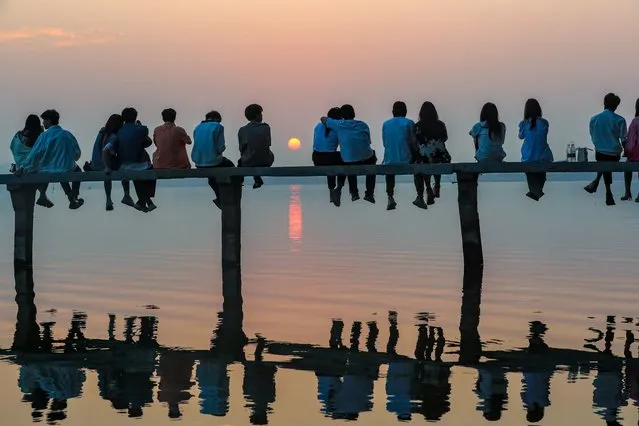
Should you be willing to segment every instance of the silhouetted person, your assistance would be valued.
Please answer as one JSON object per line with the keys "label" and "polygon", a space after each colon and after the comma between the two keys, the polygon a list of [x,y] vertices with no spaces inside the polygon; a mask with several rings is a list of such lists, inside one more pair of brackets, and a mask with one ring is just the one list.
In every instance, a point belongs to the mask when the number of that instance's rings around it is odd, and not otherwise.
{"label": "silhouetted person", "polygon": [[[238,135],[240,155],[238,162],[238,167],[271,167],[274,161],[274,155],[271,149],[271,130],[269,125],[263,122],[263,109],[260,105],[252,104],[245,108],[245,118],[250,122],[239,129]],[[263,179],[259,176],[255,176],[253,188],[258,189],[264,184]]]}
{"label": "silhouetted person", "polygon": [[[428,337],[429,343],[426,351],[427,355],[426,359],[420,363],[420,372],[418,378],[419,385],[415,388],[415,394],[413,399],[421,402],[413,408],[413,412],[421,413],[427,421],[439,421],[444,415],[450,411],[450,400],[451,386],[449,381],[450,373],[450,368],[439,360],[431,361],[431,355],[433,351],[433,346],[442,345],[443,349],[443,343],[434,337],[434,328],[431,327],[431,336]],[[439,351],[436,347],[434,352],[438,353]]]}
{"label": "silhouetted person", "polygon": [[388,316],[389,326],[389,339],[387,345],[386,351],[388,354],[395,355],[397,354],[396,349],[398,342],[399,338],[399,334],[397,318],[397,312],[393,311],[390,311]]}
{"label": "silhouetted person", "polygon": [[[135,171],[140,171],[152,169],[151,159],[146,149],[151,146],[153,142],[149,136],[149,131],[147,127],[142,125],[137,121],[138,113],[136,109],[131,107],[127,107],[122,112],[124,124],[118,133],[114,144],[106,144],[105,149],[111,154],[117,156],[120,170]],[[151,199],[155,196],[156,180],[134,180],[134,185],[138,199],[135,205],[129,194],[128,185],[128,181],[123,181],[123,187],[125,194],[122,203],[143,212],[149,212],[155,210],[156,206]]]}
{"label": "silhouetted person", "polygon": [[169,108],[162,111],[162,119],[164,124],[156,128],[153,133],[153,141],[156,147],[156,150],[153,155],[153,167],[157,169],[178,169],[187,170],[191,168],[186,148],[186,146],[192,143],[191,139],[185,130],[181,127],[176,125],[177,113],[174,109]]}
{"label": "silhouetted person", "polygon": [[[554,371],[542,367],[536,368],[524,369],[523,373],[521,398],[525,409],[527,413],[526,418],[528,422],[533,423],[541,422],[545,415],[545,408],[550,406],[550,381]],[[539,321],[534,321],[530,323],[530,330],[528,352],[532,354],[537,354],[542,353],[548,350],[548,346],[544,340],[544,336],[547,330],[547,325]]]}
{"label": "silhouetted person", "polygon": [[[326,117],[321,117],[321,122],[328,128],[336,132],[339,141],[342,160],[345,165],[373,165],[377,163],[377,158],[374,151],[371,146],[371,139],[369,126],[362,121],[355,119],[355,111],[352,105],[346,104],[340,108],[342,119],[338,120]],[[376,181],[375,174],[366,176],[366,190],[364,199],[374,204],[375,200],[374,196]],[[360,199],[357,187],[357,176],[349,175],[348,179],[352,202]],[[336,206],[340,204],[342,187],[338,184],[337,188],[331,193],[333,202]]]}
{"label": "silhouetted person", "polygon": [[265,346],[265,340],[259,337],[254,360],[245,362],[245,368],[243,384],[243,391],[247,406],[250,410],[250,423],[253,425],[264,425],[268,424],[268,415],[271,411],[270,404],[274,402],[276,398],[275,377],[277,370],[276,366],[263,362],[262,353]]}
{"label": "silhouetted person", "polygon": [[[413,140],[413,130],[414,122],[406,118],[407,112],[407,106],[403,101],[398,101],[393,104],[392,111],[393,117],[383,123],[382,130],[382,139],[384,150],[383,165],[404,164],[409,164],[413,162],[414,153]],[[397,204],[394,198],[396,177],[393,175],[386,175],[386,190],[388,198],[387,210],[394,210]]]}
{"label": "silhouetted person", "polygon": [[332,321],[332,325],[330,333],[329,347],[333,349],[339,349],[343,348],[342,336],[344,327],[344,324],[342,320],[334,319]]}
{"label": "silhouetted person", "polygon": [[375,321],[371,321],[367,323],[368,329],[368,334],[366,342],[366,347],[368,352],[373,353],[377,352],[376,346],[376,342],[379,335],[379,329]]}
{"label": "silhouetted person", "polygon": [[205,358],[201,360],[196,369],[196,373],[197,381],[200,393],[200,413],[213,416],[220,417],[226,416],[229,409],[230,387],[230,379],[228,371],[228,363],[233,360],[220,356],[209,358]]}
{"label": "silhouetted person", "polygon": [[[615,112],[622,101],[615,93],[608,93],[604,98],[604,111],[592,117],[589,126],[591,139],[595,148],[595,157],[597,162],[617,162],[620,160],[622,151],[622,143],[625,139],[627,134],[626,120]],[[596,176],[595,180],[584,188],[587,192],[592,193],[596,192],[602,176],[606,187],[606,204],[609,206],[615,205],[614,197],[611,190],[612,180],[613,180],[611,172],[600,173]]]}
{"label": "silhouetted person", "polygon": [[[117,143],[118,134],[124,123],[122,116],[117,114],[112,114],[108,119],[104,127],[100,129],[93,146],[91,162],[85,164],[84,171],[91,171],[118,170],[119,166],[117,157],[110,155],[105,151],[105,147],[110,144],[116,147]],[[104,180],[104,186],[106,197],[106,211],[112,211],[114,207],[111,196],[112,190],[112,180]]]}
{"label": "silhouetted person", "polygon": [[[324,123],[320,122],[315,126],[314,131],[312,161],[315,166],[334,166],[343,164],[341,155],[338,150],[339,146],[339,141],[337,132],[327,127]],[[327,176],[327,183],[330,195],[338,186],[343,187],[347,176],[341,175],[339,176]],[[340,107],[333,107],[327,112],[327,117],[336,120],[342,119]],[[331,195],[330,200],[332,204],[336,201]],[[338,200],[338,207],[341,200]]]}
{"label": "silhouetted person", "polygon": [[[206,114],[204,121],[197,125],[194,131],[194,144],[191,157],[197,168],[235,167],[233,162],[222,155],[226,149],[224,127],[221,123],[222,117],[220,113],[216,111],[212,111]],[[219,199],[219,187],[215,178],[209,178],[208,183],[216,197],[212,202],[219,208],[221,208],[221,203]]]}
{"label": "silhouetted person", "polygon": [[608,316],[608,324],[604,338],[605,346],[603,353],[610,358],[602,360],[597,363],[597,374],[593,382],[594,387],[593,398],[593,406],[596,414],[606,421],[606,425],[615,426],[620,425],[619,421],[620,407],[625,406],[626,402],[623,393],[623,382],[622,361],[614,356],[612,352],[612,345],[615,335],[614,317]]}
{"label": "silhouetted person", "polygon": [[188,352],[169,351],[161,354],[157,374],[160,378],[159,382],[158,401],[167,404],[169,409],[168,414],[169,418],[181,418],[180,405],[188,401],[192,397],[190,390],[195,383],[191,381],[192,371],[195,363],[195,359],[192,353]]}
{"label": "silhouetted person", "polygon": [[[635,115],[629,126],[626,139],[624,142],[624,152],[628,162],[639,162],[639,99],[636,100],[635,107]],[[632,200],[632,195],[631,189],[632,183],[632,178],[633,172],[624,172],[625,188],[625,194],[621,201]],[[635,201],[639,203],[639,193]]]}
{"label": "silhouetted person", "polygon": [[411,420],[411,411],[413,411],[411,400],[414,390],[415,379],[418,373],[418,365],[415,361],[407,359],[397,359],[393,357],[389,360],[386,385],[387,403],[386,407],[388,412],[395,414],[399,421],[406,421]]}
{"label": "silhouetted person", "polygon": [[[527,100],[524,110],[524,120],[519,123],[519,139],[523,140],[521,151],[522,162],[530,162],[534,163],[543,162],[552,162],[554,158],[547,139],[548,137],[549,125],[548,121],[544,119],[541,107],[539,103],[536,99],[532,98]],[[529,191],[526,195],[537,202],[544,194],[543,190],[546,182],[546,172],[539,173],[526,173],[527,180]]]}
{"label": "silhouetted person", "polygon": [[[23,167],[24,162],[35,144],[35,143],[44,130],[39,117],[32,114],[27,117],[24,128],[15,134],[10,144],[10,149],[13,155],[15,167],[18,169]],[[44,184],[39,184],[38,188],[40,195],[35,204],[48,208],[54,207],[54,203],[47,197],[46,193],[48,186],[47,182]]]}
{"label": "silhouetted person", "polygon": [[360,321],[354,321],[351,328],[350,339],[350,350],[355,352],[359,351],[360,340],[362,328],[362,325]]}
{"label": "silhouetted person", "polygon": [[480,121],[473,126],[469,134],[473,138],[475,150],[475,159],[479,162],[502,162],[506,155],[503,149],[505,139],[506,129],[505,124],[500,121],[497,106],[492,103],[486,103],[483,107],[480,116]]}
{"label": "silhouetted person", "polygon": [[[152,380],[156,365],[155,364],[157,340],[156,336],[157,328],[157,319],[154,317],[142,317],[140,320],[140,334],[138,340],[135,344],[140,347],[136,357],[136,362],[131,364],[125,365],[121,378],[121,386],[123,390],[123,396],[126,401],[128,408],[128,416],[132,418],[143,417],[143,408],[153,402],[153,394],[154,384]],[[133,333],[128,327],[133,325],[133,321],[127,321],[125,335],[127,337]]]}
{"label": "silhouetted person", "polygon": [[73,314],[70,327],[65,341],[65,352],[84,352],[86,349],[86,343],[84,333],[86,326],[87,317],[86,313],[74,311]]}
{"label": "silhouetted person", "polygon": [[484,418],[489,421],[500,421],[502,414],[506,409],[508,398],[507,392],[508,390],[508,383],[505,370],[502,368],[492,368],[480,368],[478,371],[479,374],[475,391],[480,401],[477,407],[478,410],[483,412]]}
{"label": "silhouetted person", "polygon": [[[446,125],[439,118],[438,112],[432,102],[427,101],[422,104],[419,114],[419,120],[413,128],[414,133],[413,138],[416,151],[416,163],[430,164],[451,163],[451,157],[445,145],[448,139],[448,135]],[[427,205],[431,205],[435,203],[435,199],[440,197],[441,179],[441,175],[434,175],[434,187],[431,187],[431,176],[427,174],[416,174],[414,180],[417,196],[413,204],[419,208],[426,209]],[[426,189],[427,200],[424,202],[424,192]]]}
{"label": "silhouetted person", "polygon": [[378,376],[377,370],[378,366],[373,364],[368,365],[363,360],[359,363],[349,365],[345,374],[341,385],[335,395],[335,409],[333,417],[337,419],[354,420],[358,419],[360,413],[365,412],[372,411],[373,407],[373,403],[372,399],[374,388],[374,382]]}
{"label": "silhouetted person", "polygon": [[[37,139],[24,161],[21,167],[16,170],[17,175],[24,173],[48,173],[81,172],[80,168],[76,163],[81,155],[81,150],[75,137],[68,131],[60,127],[60,114],[54,110],[46,110],[41,116],[45,130]],[[80,208],[85,201],[79,197],[80,182],[69,183],[64,181],[61,185],[69,201],[69,208],[73,210]]]}

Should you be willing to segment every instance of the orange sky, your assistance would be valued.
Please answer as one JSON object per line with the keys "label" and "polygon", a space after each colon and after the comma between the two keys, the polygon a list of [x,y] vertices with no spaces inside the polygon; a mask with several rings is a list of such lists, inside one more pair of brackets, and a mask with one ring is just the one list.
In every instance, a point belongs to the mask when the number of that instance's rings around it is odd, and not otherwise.
{"label": "orange sky", "polygon": [[[161,109],[170,105],[178,110],[180,123],[190,131],[208,109],[219,109],[225,117],[230,158],[236,160],[235,132],[243,122],[243,106],[254,101],[265,106],[265,118],[273,128],[277,165],[310,164],[312,128],[330,106],[347,102],[354,104],[359,117],[370,123],[376,147],[381,151],[379,130],[395,99],[407,100],[410,116],[414,116],[423,100],[434,100],[449,128],[451,153],[458,162],[472,160],[472,148],[467,134],[485,101],[496,101],[509,130],[505,147],[511,161],[519,160],[519,145],[515,132],[527,96],[538,97],[551,124],[551,143],[558,158],[563,158],[566,143],[587,144],[587,118],[600,109],[604,93],[615,90],[623,99],[621,112],[630,118],[639,89],[635,75],[639,62],[631,53],[636,37],[635,18],[639,13],[639,4],[634,0],[599,1],[595,0],[540,0],[533,3],[521,0],[403,0],[390,2],[378,0],[303,2],[293,0],[213,2],[206,0],[190,0],[179,4],[163,0],[92,2],[76,0],[0,0],[0,55],[6,59],[0,69],[1,136],[8,142],[28,113],[55,107],[62,113],[64,126],[77,133],[87,160],[94,136],[109,114],[131,104],[137,107],[145,124],[157,126]],[[293,153],[285,148],[289,137],[300,137],[303,148]],[[0,152],[0,162],[10,161],[8,149]]]}

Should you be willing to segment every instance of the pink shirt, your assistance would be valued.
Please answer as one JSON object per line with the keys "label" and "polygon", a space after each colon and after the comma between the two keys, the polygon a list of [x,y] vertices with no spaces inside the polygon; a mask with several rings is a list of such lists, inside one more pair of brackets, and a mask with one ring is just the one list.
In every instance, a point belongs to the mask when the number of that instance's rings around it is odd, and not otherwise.
{"label": "pink shirt", "polygon": [[175,125],[174,123],[165,123],[154,130],[153,139],[157,148],[153,155],[153,164],[154,168],[163,169],[189,169],[191,168],[186,149],[186,145],[191,144],[191,139],[183,128]]}
{"label": "pink shirt", "polygon": [[629,161],[639,161],[639,117],[635,117],[632,121],[629,127],[625,145],[625,150]]}

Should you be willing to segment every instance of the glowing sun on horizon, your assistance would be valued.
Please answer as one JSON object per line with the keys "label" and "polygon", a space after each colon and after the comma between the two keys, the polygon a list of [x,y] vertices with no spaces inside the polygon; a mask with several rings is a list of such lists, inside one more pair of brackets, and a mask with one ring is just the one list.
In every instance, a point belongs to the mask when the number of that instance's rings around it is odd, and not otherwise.
{"label": "glowing sun on horizon", "polygon": [[295,151],[300,149],[301,145],[301,141],[297,138],[291,138],[288,142],[288,148],[291,150]]}

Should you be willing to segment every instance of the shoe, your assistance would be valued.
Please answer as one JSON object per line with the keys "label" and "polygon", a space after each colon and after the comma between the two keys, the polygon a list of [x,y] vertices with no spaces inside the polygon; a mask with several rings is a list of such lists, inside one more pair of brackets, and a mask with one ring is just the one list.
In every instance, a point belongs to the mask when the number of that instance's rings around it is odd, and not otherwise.
{"label": "shoe", "polygon": [[253,189],[258,189],[264,185],[264,183],[262,179],[261,178],[257,178],[254,180]]}
{"label": "shoe", "polygon": [[76,198],[71,200],[70,199],[69,209],[74,210],[76,210],[83,206],[84,202],[85,201],[81,198]]}
{"label": "shoe", "polygon": [[612,193],[607,193],[606,196],[606,205],[608,206],[612,206],[616,205],[614,198]]}
{"label": "shoe", "polygon": [[389,196],[388,199],[387,210],[395,210],[397,206],[397,204],[392,196]]}
{"label": "shoe", "polygon": [[338,187],[332,190],[331,190],[330,194],[331,202],[338,208],[341,204],[341,197],[342,189]]}
{"label": "shoe", "polygon": [[434,186],[433,190],[433,194],[435,198],[440,198],[440,186]]}
{"label": "shoe", "polygon": [[428,209],[428,207],[423,198],[418,196],[413,202],[413,206],[414,205],[419,208],[424,210]]}
{"label": "shoe", "polygon": [[135,204],[131,196],[129,195],[125,195],[122,200],[121,203],[130,207],[134,207],[135,209]]}
{"label": "shoe", "polygon": [[132,206],[137,210],[141,212],[147,213],[148,211],[146,206],[144,202],[139,201]]}
{"label": "shoe", "polygon": [[43,207],[48,208],[52,208],[54,205],[54,203],[49,200],[46,196],[42,196],[37,200],[36,204]]}
{"label": "shoe", "polygon": [[366,194],[365,193],[364,200],[369,202],[373,204],[375,204],[376,201],[375,200],[374,195]]}
{"label": "shoe", "polygon": [[106,206],[106,211],[112,211],[114,210],[114,206],[112,201],[107,201]]}
{"label": "shoe", "polygon": [[535,201],[539,201],[540,197],[532,192],[529,192],[525,195],[529,198]]}
{"label": "shoe", "polygon": [[591,183],[585,187],[584,188],[585,191],[591,194],[593,194],[597,192],[598,186],[595,182],[593,182]]}
{"label": "shoe", "polygon": [[153,203],[154,202],[150,200],[146,202],[147,212],[151,212],[156,209],[157,209],[157,206]]}
{"label": "shoe", "polygon": [[434,194],[428,194],[427,197],[427,202],[426,200],[427,205],[434,205],[435,203],[435,198]]}
{"label": "shoe", "polygon": [[351,194],[351,198],[353,202],[358,201],[360,198],[359,194]]}
{"label": "shoe", "polygon": [[639,203],[639,194],[635,200],[636,203]]}
{"label": "shoe", "polygon": [[632,195],[629,193],[627,193],[619,200],[623,201],[627,201],[632,200]]}
{"label": "shoe", "polygon": [[221,211],[221,203],[219,199],[217,198],[213,200],[214,205],[220,209]]}

